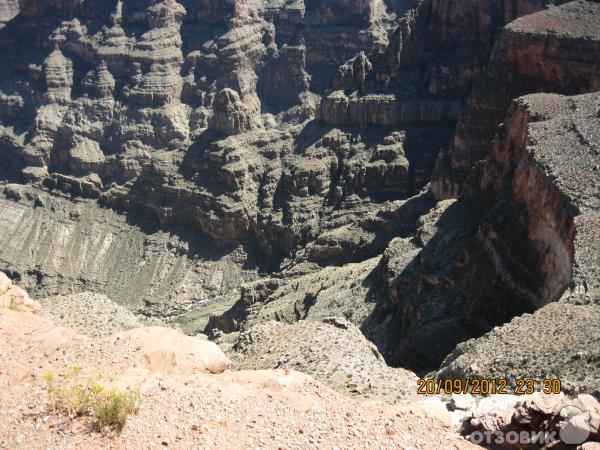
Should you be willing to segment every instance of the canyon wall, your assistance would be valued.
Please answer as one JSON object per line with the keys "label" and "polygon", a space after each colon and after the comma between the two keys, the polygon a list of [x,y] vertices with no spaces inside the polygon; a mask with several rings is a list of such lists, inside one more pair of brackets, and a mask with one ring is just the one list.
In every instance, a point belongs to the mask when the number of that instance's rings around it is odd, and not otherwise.
{"label": "canyon wall", "polygon": [[600,142],[600,93],[595,93],[569,97],[551,94],[530,95],[513,102],[481,170],[478,188],[467,193],[469,201],[483,210],[476,235],[455,268],[455,281],[465,295],[480,299],[472,302],[466,313],[477,322],[510,321],[478,338],[461,343],[445,359],[437,373],[440,378],[492,377],[499,373],[513,378],[525,373],[533,377],[560,377],[566,393],[588,392],[598,397],[598,341],[597,324],[600,307],[600,254],[598,150]]}
{"label": "canyon wall", "polygon": [[[357,127],[394,125],[401,128],[407,124],[428,124],[432,135],[439,141],[437,159],[424,154],[420,162],[429,180],[436,167],[431,189],[437,199],[448,198],[456,195],[440,192],[452,189],[442,173],[449,149],[457,141],[468,100],[489,70],[490,57],[495,58],[499,37],[504,26],[519,17],[526,17],[548,7],[551,2],[539,0],[471,2],[425,0],[417,2],[407,13],[383,50],[360,53],[340,67],[331,89],[323,98],[321,108],[321,120],[328,125]],[[494,127],[502,120],[505,108],[498,117],[492,118],[486,113],[481,113],[485,118],[480,118],[477,112],[465,122],[489,138],[495,133]],[[530,91],[525,88],[520,92],[512,92],[507,95],[508,101]],[[587,65],[588,54],[574,55],[573,59]],[[489,118],[493,126],[484,130],[478,123]],[[525,40],[514,46],[516,55],[524,50]],[[491,86],[486,92],[491,97],[498,95]],[[590,7],[581,4],[571,8],[577,11]],[[495,80],[502,84],[505,80],[500,76]],[[577,74],[585,78],[586,69]],[[563,52],[570,51],[564,43]],[[515,76],[520,77],[518,67]],[[590,91],[582,87],[581,92]]]}
{"label": "canyon wall", "polygon": [[96,200],[121,210],[135,210],[160,221],[164,226],[185,225],[222,240],[258,240],[278,258],[313,238],[324,228],[317,204],[332,212],[349,199],[340,209],[366,208],[374,213],[381,207],[367,196],[398,199],[416,192],[427,182],[433,156],[450,131],[445,126],[442,137],[429,141],[427,128],[379,129],[365,139],[351,129],[339,131],[317,121],[322,83],[328,84],[339,66],[357,52],[385,46],[399,14],[409,6],[376,2],[301,2],[290,4],[233,2],[220,5],[181,1],[70,2],[66,5],[29,0],[21,3],[21,13],[0,36],[0,44],[7,61],[0,70],[0,140],[3,150],[0,156],[6,179],[43,185],[44,189]]}
{"label": "canyon wall", "polygon": [[[0,32],[0,209],[8,219],[0,223],[0,266],[33,292],[50,295],[92,290],[104,293],[137,312],[184,322],[188,333],[203,331],[243,352],[253,335],[274,346],[256,327],[275,319],[288,325],[270,327],[280,338],[323,325],[294,323],[312,319],[340,329],[360,329],[378,348],[369,358],[380,367],[380,354],[390,363],[420,371],[435,369],[458,343],[479,336],[513,318],[558,300],[566,289],[588,294],[598,283],[594,269],[597,215],[593,151],[597,147],[595,95],[568,99],[556,96],[526,97],[509,106],[520,94],[545,90],[573,94],[598,90],[599,4],[591,1],[553,2],[538,0],[381,2],[357,0],[274,2],[163,0],[63,0],[59,2],[21,0],[19,13]],[[571,162],[582,161],[583,171]]]}
{"label": "canyon wall", "polygon": [[495,272],[501,272],[503,280],[526,301],[530,309],[536,309],[559,299],[573,278],[575,217],[592,213],[599,207],[593,171],[596,161],[594,135],[597,131],[597,104],[600,97],[597,93],[579,97],[563,97],[555,95],[527,96],[512,105],[485,163],[476,200],[486,212],[480,224],[477,239],[488,261],[479,260],[468,269],[471,273],[465,285],[476,286],[474,281],[493,266]]}
{"label": "canyon wall", "polygon": [[593,2],[575,1],[516,20],[504,28],[501,36],[495,46],[489,65],[475,83],[465,111],[458,120],[451,148],[448,153],[441,153],[437,169],[432,182],[432,192],[439,198],[455,197],[459,192],[472,167],[479,161],[484,159],[490,147],[492,137],[503,118],[511,101],[518,96],[538,92],[552,92],[571,95],[600,90],[600,76],[596,68],[598,64],[598,45],[600,38],[597,23],[600,8],[600,4]]}
{"label": "canyon wall", "polygon": [[[185,225],[222,240],[257,240],[279,259],[325,232],[335,211],[342,210],[355,217],[364,207],[371,215],[391,207],[389,202],[407,198],[429,183],[437,158],[439,173],[452,138],[459,139],[462,121],[454,128],[475,80],[481,79],[499,27],[514,18],[545,7],[540,1],[465,4],[421,0],[410,9],[392,34],[395,8],[381,2],[272,4],[236,2],[217,6],[170,0],[155,2],[72,2],[65,6],[23,0],[21,12],[0,35],[0,47],[6,48],[6,63],[0,70],[0,141],[4,150],[0,158],[10,177],[80,197],[99,199],[102,204],[126,211],[131,209],[159,220],[164,226]],[[596,6],[578,2],[549,10],[555,15],[596,14]],[[584,50],[596,40],[586,37],[572,67],[583,80],[589,63]],[[528,41],[517,40],[510,47],[516,55]],[[432,184],[434,194],[443,183],[441,174]],[[570,34],[555,51],[567,51]],[[31,38],[23,39],[33,24],[39,24]],[[342,7],[344,15],[332,12]]]}
{"label": "canyon wall", "polygon": [[592,230],[600,207],[598,190],[597,157],[600,94],[596,93],[572,97],[544,94],[523,97],[513,103],[482,169],[479,186],[459,201],[441,201],[429,217],[425,216],[416,236],[424,247],[416,254],[402,242],[393,241],[384,254],[380,270],[391,301],[398,305],[396,315],[402,326],[396,331],[399,341],[394,351],[398,362],[423,370],[439,364],[441,355],[451,350],[458,343],[508,321],[513,317],[532,312],[564,297],[566,302],[578,299],[571,293],[597,294],[598,232]]}

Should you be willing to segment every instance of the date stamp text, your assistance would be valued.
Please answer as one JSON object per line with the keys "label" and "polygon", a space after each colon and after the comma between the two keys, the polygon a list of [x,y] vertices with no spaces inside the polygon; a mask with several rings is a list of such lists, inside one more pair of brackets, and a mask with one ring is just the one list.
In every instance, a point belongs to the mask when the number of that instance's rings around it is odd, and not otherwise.
{"label": "date stamp text", "polygon": [[551,378],[538,380],[533,378],[520,378],[516,379],[511,383],[508,379],[502,378],[494,379],[490,378],[474,379],[446,379],[420,378],[417,383],[417,393],[422,395],[453,394],[464,394],[469,393],[473,395],[480,395],[484,396],[498,394],[528,395],[537,392],[541,392],[547,394],[559,394],[561,391],[561,380]]}

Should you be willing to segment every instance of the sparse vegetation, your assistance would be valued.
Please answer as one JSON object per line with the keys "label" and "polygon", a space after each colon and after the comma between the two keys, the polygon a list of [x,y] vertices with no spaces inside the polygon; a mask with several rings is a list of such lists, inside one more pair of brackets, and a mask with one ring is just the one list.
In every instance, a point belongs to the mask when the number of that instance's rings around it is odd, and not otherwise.
{"label": "sparse vegetation", "polygon": [[93,404],[92,408],[93,414],[99,425],[111,428],[117,431],[121,431],[125,424],[129,415],[136,413],[139,407],[140,397],[138,390],[127,390],[123,391],[115,390],[108,390],[100,393],[96,396],[96,400]]}
{"label": "sparse vegetation", "polygon": [[128,416],[138,411],[141,399],[138,389],[127,389],[123,390],[111,387],[110,380],[101,375],[82,377],[80,366],[73,366],[69,371],[56,376],[52,373],[45,374],[44,379],[51,408],[64,414],[71,418],[87,415],[93,417],[99,428],[108,428],[118,432],[122,430],[127,420]]}

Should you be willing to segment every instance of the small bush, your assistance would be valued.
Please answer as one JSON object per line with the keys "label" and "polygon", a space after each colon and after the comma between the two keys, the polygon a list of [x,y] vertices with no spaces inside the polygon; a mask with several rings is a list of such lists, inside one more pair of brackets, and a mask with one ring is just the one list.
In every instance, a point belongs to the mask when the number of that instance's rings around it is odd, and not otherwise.
{"label": "small bush", "polygon": [[109,380],[100,374],[94,377],[81,378],[81,367],[74,366],[67,372],[59,375],[60,381],[51,373],[45,374],[46,391],[50,400],[51,407],[71,418],[87,415],[91,415],[95,420],[98,426],[111,428],[116,431],[122,431],[128,416],[138,411],[141,398],[138,389],[121,390],[109,388]]}
{"label": "small bush", "polygon": [[123,391],[111,390],[100,393],[93,404],[92,408],[93,414],[95,418],[101,426],[109,427],[117,431],[121,431],[125,424],[128,416],[138,411],[140,399],[139,391],[135,390],[129,390]]}

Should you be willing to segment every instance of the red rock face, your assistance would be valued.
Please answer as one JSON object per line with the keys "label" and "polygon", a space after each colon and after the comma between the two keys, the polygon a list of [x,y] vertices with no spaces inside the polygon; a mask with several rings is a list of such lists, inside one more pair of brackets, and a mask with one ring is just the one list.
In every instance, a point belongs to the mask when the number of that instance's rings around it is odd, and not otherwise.
{"label": "red rock face", "polygon": [[421,93],[427,92],[431,95],[446,97],[463,97],[469,94],[474,80],[488,62],[498,29],[518,17],[538,11],[544,8],[548,2],[543,0],[467,1],[454,0],[450,1],[434,0],[427,0],[418,4],[412,12],[408,14],[377,67],[377,78],[388,83],[409,83]]}
{"label": "red rock face", "polygon": [[600,76],[597,72],[597,50],[600,43],[600,30],[596,25],[600,20],[600,4],[586,1],[576,1],[555,8],[551,8],[519,19],[506,26],[492,56],[489,68],[476,82],[466,110],[458,121],[452,146],[448,155],[441,155],[432,184],[432,191],[438,199],[457,196],[468,173],[476,162],[483,159],[488,151],[496,128],[500,123],[512,99],[525,94],[539,92],[552,92],[570,95],[596,91],[600,88]]}
{"label": "red rock face", "polygon": [[533,307],[537,308],[558,299],[572,278],[574,225],[573,216],[568,207],[568,200],[560,192],[552,180],[542,173],[528,145],[529,136],[527,128],[530,117],[526,104],[517,104],[509,115],[508,122],[502,130],[486,163],[481,184],[482,191],[497,198],[503,194],[507,196],[504,212],[508,224],[500,225],[495,219],[481,221],[478,241],[486,250],[490,259],[500,266],[508,265],[510,260],[517,261],[520,268],[504,266],[501,270],[515,273],[515,289],[519,278],[525,281],[519,289],[530,299]]}
{"label": "red rock face", "polygon": [[[575,217],[596,206],[587,194],[589,184],[594,182],[593,167],[594,149],[585,136],[592,136],[594,109],[599,96],[595,94],[569,98],[555,95],[540,94],[521,98],[513,104],[486,160],[483,170],[477,200],[484,210],[477,237],[470,249],[472,265],[458,269],[459,284],[474,297],[486,298],[482,280],[489,286],[491,274],[513,293],[513,298],[519,298],[525,308],[536,309],[559,299],[572,280],[574,259]],[[583,133],[584,139],[580,143],[576,133]]]}
{"label": "red rock face", "polygon": [[431,232],[426,224],[417,234],[425,245],[416,256],[403,249],[402,244],[392,241],[382,260],[382,277],[388,289],[388,297],[396,306],[400,339],[394,356],[400,364],[420,370],[426,370],[440,363],[439,357],[459,342],[468,340],[478,330],[487,331],[525,313],[531,313],[554,301],[568,302],[570,292],[593,292],[597,287],[597,233],[592,231],[598,216],[597,170],[598,106],[600,93],[569,97],[552,94],[538,94],[521,97],[513,103],[494,139],[492,150],[477,170],[478,174],[458,201],[448,200],[439,202],[430,217],[422,216],[423,224],[435,221]]}

